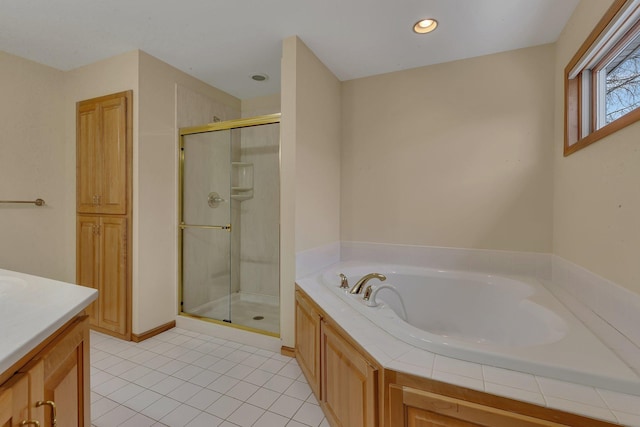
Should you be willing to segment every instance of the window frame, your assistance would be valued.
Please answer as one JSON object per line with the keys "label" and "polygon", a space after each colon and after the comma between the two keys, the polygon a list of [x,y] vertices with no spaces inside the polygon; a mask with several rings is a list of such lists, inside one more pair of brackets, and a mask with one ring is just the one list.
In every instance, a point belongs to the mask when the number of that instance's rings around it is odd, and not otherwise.
{"label": "window frame", "polygon": [[[636,22],[621,33],[605,34],[611,28],[610,24],[619,18],[619,13],[627,7],[633,7],[634,0],[615,0],[564,69],[565,96],[564,121],[565,126],[564,145],[564,153],[565,157],[611,134],[640,120],[640,107],[603,126],[598,128],[598,116],[595,112],[602,104],[597,101],[597,71],[601,70],[613,57],[619,54],[624,41],[629,39],[634,31],[638,30],[640,23]],[[598,51],[584,64],[579,64],[595,51]],[[607,48],[606,43],[614,43]],[[597,48],[599,43],[605,47]],[[582,67],[576,72],[576,66]],[[576,77],[570,78],[573,73]]]}

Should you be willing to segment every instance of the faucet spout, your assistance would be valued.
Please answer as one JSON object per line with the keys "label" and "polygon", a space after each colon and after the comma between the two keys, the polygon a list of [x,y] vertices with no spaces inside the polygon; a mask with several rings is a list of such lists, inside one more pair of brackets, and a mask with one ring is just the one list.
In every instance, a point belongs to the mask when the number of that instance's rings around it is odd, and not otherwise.
{"label": "faucet spout", "polygon": [[371,285],[367,286],[363,298],[365,304],[370,307],[374,307],[378,306],[376,299],[378,292],[383,289],[388,289],[394,292],[398,297],[402,311],[401,315],[396,312],[404,321],[408,321],[408,317],[406,309],[401,295],[395,286],[391,284],[384,284],[374,287]]}
{"label": "faucet spout", "polygon": [[397,292],[395,286],[388,284],[383,284],[375,287],[371,286],[373,285],[368,285],[364,292],[363,299],[368,306],[374,307],[378,305],[376,301],[376,296],[379,291],[386,288],[391,289]]}
{"label": "faucet spout", "polygon": [[386,280],[386,276],[379,273],[371,273],[362,277],[353,287],[349,292],[352,294],[357,294],[361,293],[367,282],[372,279],[377,279],[381,281]]}

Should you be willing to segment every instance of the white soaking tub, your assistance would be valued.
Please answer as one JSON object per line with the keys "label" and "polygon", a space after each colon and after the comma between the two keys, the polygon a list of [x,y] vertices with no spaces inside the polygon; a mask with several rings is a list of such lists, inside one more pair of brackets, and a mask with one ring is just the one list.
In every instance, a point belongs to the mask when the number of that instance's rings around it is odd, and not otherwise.
{"label": "white soaking tub", "polygon": [[[449,271],[398,265],[343,263],[320,274],[315,278],[342,298],[354,309],[363,314],[377,326],[404,342],[431,352],[468,361],[634,394],[640,394],[640,378],[569,311],[536,278],[504,277],[476,273]],[[383,282],[372,278],[367,285],[393,285],[397,292],[381,288],[375,297],[379,305],[370,308],[363,299],[363,294],[353,295],[340,288],[340,273],[346,274],[351,288],[362,276],[373,272],[384,274],[387,279]],[[401,298],[406,309],[406,320],[402,309]]]}

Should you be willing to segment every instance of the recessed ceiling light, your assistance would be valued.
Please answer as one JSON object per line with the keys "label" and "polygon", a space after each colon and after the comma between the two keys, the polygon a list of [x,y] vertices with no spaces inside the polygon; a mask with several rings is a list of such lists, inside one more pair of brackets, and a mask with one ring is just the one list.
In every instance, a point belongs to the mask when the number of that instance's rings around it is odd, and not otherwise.
{"label": "recessed ceiling light", "polygon": [[269,76],[263,73],[257,73],[251,75],[251,79],[255,80],[253,81],[262,82],[268,80]]}
{"label": "recessed ceiling light", "polygon": [[436,29],[438,22],[434,19],[425,19],[418,21],[413,27],[413,31],[417,33],[422,34],[428,33]]}

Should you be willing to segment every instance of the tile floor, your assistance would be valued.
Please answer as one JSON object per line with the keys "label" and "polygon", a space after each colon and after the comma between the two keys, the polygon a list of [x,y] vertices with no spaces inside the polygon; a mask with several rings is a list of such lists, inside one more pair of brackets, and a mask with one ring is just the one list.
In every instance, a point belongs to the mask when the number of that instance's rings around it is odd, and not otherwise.
{"label": "tile floor", "polygon": [[269,351],[181,329],[175,328],[141,343],[125,342],[91,331],[91,399],[92,425],[96,427],[126,426],[135,427],[162,426],[219,427],[310,427],[325,427],[329,426],[295,359]]}

